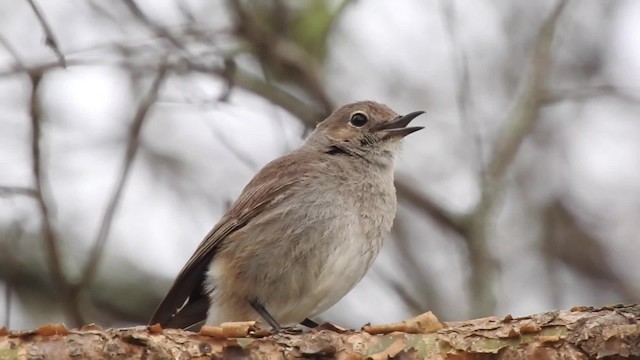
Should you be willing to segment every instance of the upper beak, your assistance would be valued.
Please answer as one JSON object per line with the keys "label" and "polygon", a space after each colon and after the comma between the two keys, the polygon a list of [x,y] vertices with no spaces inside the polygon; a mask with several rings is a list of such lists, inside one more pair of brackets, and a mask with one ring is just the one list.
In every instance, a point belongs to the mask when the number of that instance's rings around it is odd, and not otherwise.
{"label": "upper beak", "polygon": [[407,127],[408,124],[415,118],[424,113],[424,111],[416,111],[403,116],[399,117],[395,120],[389,123],[383,125],[378,128],[377,131],[381,132],[383,139],[386,139],[394,137],[403,137],[419,130],[425,128],[421,126],[415,127]]}

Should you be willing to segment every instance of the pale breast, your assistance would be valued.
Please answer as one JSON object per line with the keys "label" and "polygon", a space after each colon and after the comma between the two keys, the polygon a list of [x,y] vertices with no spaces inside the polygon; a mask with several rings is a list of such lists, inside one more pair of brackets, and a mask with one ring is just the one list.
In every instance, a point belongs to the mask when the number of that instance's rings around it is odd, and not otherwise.
{"label": "pale breast", "polygon": [[350,231],[333,234],[333,248],[332,255],[328,257],[322,272],[317,281],[316,286],[312,289],[313,297],[317,303],[309,316],[314,316],[326,310],[337,302],[347,293],[363,278],[377,256],[382,245],[383,239],[388,235],[395,216],[396,204],[395,189],[391,180],[369,177],[358,182],[353,182],[347,185],[338,200],[344,204],[344,222],[352,226],[346,226]]}
{"label": "pale breast", "polygon": [[[226,253],[234,257],[228,259],[234,266],[224,268],[212,266],[209,279],[219,304],[238,302],[234,299],[255,298],[262,302],[275,318],[282,323],[294,323],[323,312],[338,301],[362,279],[378,254],[384,237],[389,233],[395,214],[396,202],[392,173],[384,173],[371,176],[368,169],[362,169],[360,178],[345,176],[343,171],[337,171],[327,181],[327,176],[311,179],[292,193],[267,215],[262,215],[252,220],[247,226],[233,234]],[[220,309],[219,313],[228,314],[232,312]],[[224,321],[248,319],[225,318]],[[235,241],[241,238],[251,241]]]}

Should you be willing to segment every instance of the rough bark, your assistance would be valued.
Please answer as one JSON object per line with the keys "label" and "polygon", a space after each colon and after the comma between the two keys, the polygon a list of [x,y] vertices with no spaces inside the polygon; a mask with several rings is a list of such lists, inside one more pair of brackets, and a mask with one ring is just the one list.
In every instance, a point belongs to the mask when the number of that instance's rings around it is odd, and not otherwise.
{"label": "rough bark", "polygon": [[[177,330],[163,330],[156,326],[104,330],[94,327],[86,327],[80,330],[68,330],[60,325],[49,325],[32,332],[11,332],[0,328],[0,359],[209,359],[213,358],[290,359],[296,358],[379,359],[395,358],[400,359],[507,359],[520,358],[553,359],[640,358],[640,305],[620,306],[598,308],[579,307],[567,311],[555,311],[518,318],[507,317],[502,319],[495,317],[484,318],[461,322],[439,323],[435,317],[423,317],[387,327],[392,332],[374,335],[366,331],[343,331],[337,328],[327,329],[300,334],[279,334],[262,337],[266,332],[253,329],[250,323],[239,323],[233,331],[247,332],[248,336],[237,338],[221,338]],[[365,327],[370,332],[384,332],[385,327]],[[430,330],[434,323],[442,329],[429,333],[415,333]],[[218,328],[217,335],[230,334],[227,328]]]}

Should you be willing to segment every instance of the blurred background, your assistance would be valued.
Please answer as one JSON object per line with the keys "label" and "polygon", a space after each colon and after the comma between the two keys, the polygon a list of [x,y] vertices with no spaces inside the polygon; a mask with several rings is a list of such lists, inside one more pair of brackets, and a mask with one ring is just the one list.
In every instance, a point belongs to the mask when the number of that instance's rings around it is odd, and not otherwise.
{"label": "blurred background", "polygon": [[640,36],[640,2],[631,0],[593,1],[426,1],[162,0],[18,0],[0,3],[0,325],[25,330],[46,322],[64,322],[69,326],[92,322],[111,327],[145,323],[184,263],[249,180],[265,163],[296,148],[313,127],[339,105],[365,99],[385,103],[399,113],[427,110],[416,122],[427,129],[406,138],[397,169],[398,211],[393,231],[368,276],[347,296],[319,319],[349,326],[402,320],[431,309],[443,321],[491,315],[520,315],[580,305],[640,302]]}

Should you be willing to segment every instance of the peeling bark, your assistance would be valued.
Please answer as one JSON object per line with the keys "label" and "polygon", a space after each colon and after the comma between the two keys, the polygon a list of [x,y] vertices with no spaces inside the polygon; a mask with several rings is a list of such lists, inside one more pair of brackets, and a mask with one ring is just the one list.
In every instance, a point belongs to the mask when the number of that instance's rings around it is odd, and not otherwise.
{"label": "peeling bark", "polygon": [[[0,328],[0,359],[209,359],[213,358],[254,359],[332,358],[341,359],[442,359],[446,358],[465,359],[511,359],[518,358],[553,359],[640,358],[640,305],[619,306],[601,308],[579,307],[566,311],[554,311],[518,318],[507,317],[503,319],[492,317],[460,322],[442,323],[443,328],[431,333],[412,333],[396,331],[383,334],[373,335],[365,331],[340,331],[338,327],[300,334],[278,334],[258,338],[266,333],[241,323],[248,333],[246,337],[224,339],[173,329],[163,330],[156,326],[105,330],[95,327],[85,327],[79,330],[69,330],[59,325],[46,325],[33,332],[12,332]],[[407,330],[416,329],[412,320],[407,320]],[[390,329],[397,330],[401,326],[394,324]],[[418,319],[436,318],[422,316]]]}

